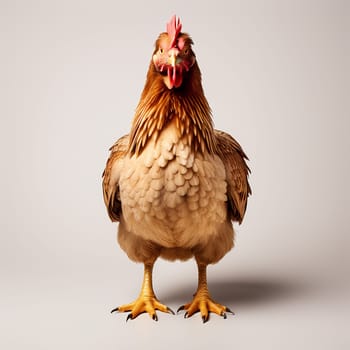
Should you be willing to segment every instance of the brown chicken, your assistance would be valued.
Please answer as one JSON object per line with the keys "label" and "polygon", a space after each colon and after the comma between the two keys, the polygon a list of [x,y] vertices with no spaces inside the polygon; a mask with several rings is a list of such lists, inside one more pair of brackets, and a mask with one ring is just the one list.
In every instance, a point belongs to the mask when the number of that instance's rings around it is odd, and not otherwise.
{"label": "brown chicken", "polygon": [[121,137],[112,147],[103,176],[104,199],[111,220],[119,222],[118,243],[132,261],[144,263],[144,279],[139,297],[133,302],[116,308],[111,312],[130,312],[127,319],[133,319],[146,311],[153,319],[157,320],[156,310],[173,313],[170,308],[160,303],[156,297],[152,285],[152,268],[158,256],[173,261],[178,259],[183,261],[194,257],[198,266],[198,287],[192,301],[180,307],[178,311],[185,310],[185,318],[199,311],[204,322],[208,321],[210,311],[226,318],[230,309],[213,301],[207,288],[206,269],[208,264],[216,263],[233,247],[234,235],[232,221],[242,222],[245,213],[250,187],[247,179],[249,171],[245,161],[247,157],[240,146],[229,134],[214,129],[209,105],[204,95],[201,80],[201,74],[192,47],[193,43],[189,35],[181,32],[182,24],[174,15],[167,25],[167,31],[160,34],[156,41],[145,84],[132,124],[130,134]]}

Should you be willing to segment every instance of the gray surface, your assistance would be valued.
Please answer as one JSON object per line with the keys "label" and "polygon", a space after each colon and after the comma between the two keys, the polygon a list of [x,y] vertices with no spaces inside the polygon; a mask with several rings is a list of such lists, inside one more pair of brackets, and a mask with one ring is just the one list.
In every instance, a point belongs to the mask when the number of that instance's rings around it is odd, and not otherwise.
{"label": "gray surface", "polygon": [[[349,125],[349,1],[217,1],[206,4],[179,0],[175,2],[148,1],[141,9],[137,2],[91,1],[0,1],[1,182],[0,263],[1,277],[0,300],[0,346],[4,349],[113,349],[119,348],[176,349],[204,349],[225,345],[238,349],[349,349],[350,343],[347,324],[349,317]],[[100,182],[108,147],[120,136],[127,131],[143,85],[154,41],[174,12],[181,16],[184,30],[192,35],[203,78],[205,91],[214,113],[216,127],[232,133],[241,143],[251,159],[253,196],[250,202],[245,222],[237,228],[237,247],[218,264],[209,268],[209,284],[214,298],[232,308],[237,316],[224,320],[214,315],[204,326],[198,315],[186,320],[181,316],[159,314],[159,323],[153,322],[146,314],[126,324],[124,315],[110,315],[109,310],[136,297],[141,284],[142,266],[131,263],[115,243],[116,225],[109,223],[102,201]],[[195,262],[173,263],[159,261],[155,268],[155,287],[159,298],[173,308],[189,301],[196,285]]]}

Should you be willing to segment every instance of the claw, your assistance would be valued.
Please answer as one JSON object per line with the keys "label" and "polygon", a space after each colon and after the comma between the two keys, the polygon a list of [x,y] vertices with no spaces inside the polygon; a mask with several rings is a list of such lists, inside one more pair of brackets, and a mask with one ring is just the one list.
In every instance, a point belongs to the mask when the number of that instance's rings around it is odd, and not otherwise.
{"label": "claw", "polygon": [[126,321],[127,323],[130,318],[132,321],[133,317],[132,313],[128,314],[128,315],[126,319]]}
{"label": "claw", "polygon": [[185,305],[180,306],[177,310],[177,314],[178,313],[183,310],[185,309]]}
{"label": "claw", "polygon": [[158,321],[158,318],[156,314],[154,314],[153,313],[152,318],[154,321]]}
{"label": "claw", "polygon": [[202,318],[203,323],[206,323],[209,319],[209,314],[207,315],[203,315]]}
{"label": "claw", "polygon": [[119,307],[114,308],[116,309],[111,310],[111,313],[116,312],[118,312],[119,308]]}
{"label": "claw", "polygon": [[233,315],[234,315],[236,314],[227,307],[226,308],[226,312],[231,313]]}
{"label": "claw", "polygon": [[225,320],[227,317],[226,313],[224,312],[222,312],[221,315]]}
{"label": "claw", "polygon": [[184,318],[188,318],[188,312],[187,311],[184,315]]}
{"label": "claw", "polygon": [[175,313],[171,308],[167,307],[168,314],[169,313],[170,313],[174,315],[175,315]]}

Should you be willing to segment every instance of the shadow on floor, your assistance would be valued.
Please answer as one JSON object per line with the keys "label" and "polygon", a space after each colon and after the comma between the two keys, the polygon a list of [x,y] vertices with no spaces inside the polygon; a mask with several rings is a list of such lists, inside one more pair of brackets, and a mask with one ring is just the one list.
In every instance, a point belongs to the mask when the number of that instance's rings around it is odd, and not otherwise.
{"label": "shadow on floor", "polygon": [[[231,280],[213,280],[209,282],[209,290],[214,300],[218,301],[219,303],[246,306],[283,300],[284,299],[293,299],[308,292],[309,288],[301,283],[295,283],[291,281],[252,279]],[[163,302],[175,302],[180,303],[189,302],[195,290],[183,285],[170,290],[164,293],[163,298]]]}

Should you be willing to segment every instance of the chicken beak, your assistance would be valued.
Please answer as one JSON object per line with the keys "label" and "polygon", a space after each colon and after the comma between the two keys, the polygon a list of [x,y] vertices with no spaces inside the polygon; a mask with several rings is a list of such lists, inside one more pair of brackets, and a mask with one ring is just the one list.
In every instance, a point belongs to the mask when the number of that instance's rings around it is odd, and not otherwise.
{"label": "chicken beak", "polygon": [[177,55],[173,54],[169,57],[168,63],[169,61],[169,64],[173,67],[175,67],[176,63],[176,56]]}
{"label": "chicken beak", "polygon": [[169,51],[169,53],[168,64],[172,66],[173,67],[175,67],[178,62],[178,57],[177,57],[179,52],[178,49],[174,48]]}
{"label": "chicken beak", "polygon": [[174,87],[178,88],[181,85],[182,81],[182,66],[178,64],[182,62],[181,57],[178,56],[179,52],[178,48],[173,48],[168,51],[167,64],[167,71],[166,86],[170,89],[174,88]]}

